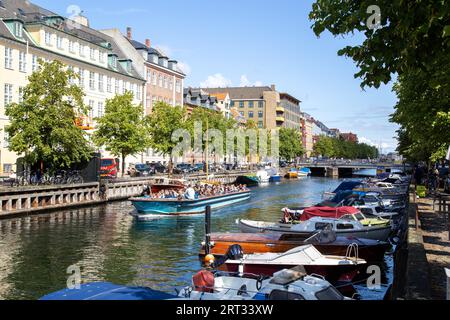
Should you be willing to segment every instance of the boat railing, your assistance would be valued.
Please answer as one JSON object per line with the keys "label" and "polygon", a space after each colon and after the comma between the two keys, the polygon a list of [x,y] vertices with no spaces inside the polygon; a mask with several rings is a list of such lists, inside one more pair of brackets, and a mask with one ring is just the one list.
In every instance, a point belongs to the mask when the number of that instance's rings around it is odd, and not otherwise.
{"label": "boat railing", "polygon": [[[359,246],[357,243],[353,243],[348,246],[345,258],[347,260],[352,260],[352,259],[353,257],[356,264],[359,260]],[[352,258],[352,255],[353,253],[354,255]]]}

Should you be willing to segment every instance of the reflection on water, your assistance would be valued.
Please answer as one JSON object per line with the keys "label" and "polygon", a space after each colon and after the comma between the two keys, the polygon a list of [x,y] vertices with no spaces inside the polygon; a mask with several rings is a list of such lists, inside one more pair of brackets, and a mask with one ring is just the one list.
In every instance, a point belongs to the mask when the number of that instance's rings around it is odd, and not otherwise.
{"label": "reflection on water", "polygon": [[[68,275],[66,271],[68,267],[75,264],[81,266],[83,282],[106,281],[122,284],[143,285],[173,293],[174,287],[189,284],[193,273],[199,270],[200,264],[197,257],[199,246],[204,236],[204,216],[182,217],[171,217],[138,223],[129,214],[134,210],[129,202],[121,202],[98,207],[63,211],[46,215],[0,221],[0,299],[36,299],[48,293],[65,288]],[[338,185],[340,181],[320,178],[314,178],[256,188],[250,201],[216,211],[213,216],[213,232],[238,232],[235,219],[240,218],[274,221],[280,218],[282,208],[287,205],[294,206],[303,206],[312,205],[320,201],[322,193]],[[381,298],[376,293],[371,292],[366,295],[370,298]]]}

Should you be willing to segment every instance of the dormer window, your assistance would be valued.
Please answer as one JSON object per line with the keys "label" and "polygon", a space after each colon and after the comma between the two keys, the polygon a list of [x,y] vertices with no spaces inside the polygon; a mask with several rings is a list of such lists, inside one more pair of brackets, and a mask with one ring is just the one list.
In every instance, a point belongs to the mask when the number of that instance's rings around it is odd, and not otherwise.
{"label": "dormer window", "polygon": [[113,69],[117,69],[117,65],[118,59],[117,55],[113,54],[110,54],[109,57],[109,64]]}
{"label": "dormer window", "polygon": [[23,38],[23,24],[20,22],[18,21],[14,23],[15,31],[15,36],[18,38]]}

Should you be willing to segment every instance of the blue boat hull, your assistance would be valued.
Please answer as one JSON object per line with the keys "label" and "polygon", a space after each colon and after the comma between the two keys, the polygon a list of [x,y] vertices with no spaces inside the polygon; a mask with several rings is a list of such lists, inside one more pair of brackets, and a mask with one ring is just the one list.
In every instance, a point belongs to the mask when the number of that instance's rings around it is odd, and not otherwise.
{"label": "blue boat hull", "polygon": [[130,200],[139,214],[150,215],[177,215],[200,214],[204,213],[207,206],[211,206],[212,209],[223,207],[247,200],[251,197],[251,192],[243,192],[228,195],[208,198],[190,201],[157,200],[145,198],[134,198]]}
{"label": "blue boat hull", "polygon": [[271,176],[269,180],[269,182],[273,182],[273,183],[277,182],[281,182],[281,176]]}

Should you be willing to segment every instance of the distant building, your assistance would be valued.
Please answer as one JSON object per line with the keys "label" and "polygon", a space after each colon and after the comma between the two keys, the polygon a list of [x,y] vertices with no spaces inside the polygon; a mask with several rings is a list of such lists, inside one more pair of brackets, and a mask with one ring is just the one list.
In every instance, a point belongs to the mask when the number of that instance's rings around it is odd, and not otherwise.
{"label": "distant building", "polygon": [[351,133],[342,133],[341,132],[340,137],[346,141],[357,143],[358,143],[358,136],[356,134],[349,132]]}
{"label": "distant building", "polygon": [[335,128],[331,129],[329,129],[329,136],[335,138],[339,138],[340,136],[340,130]]}
{"label": "distant building", "polygon": [[292,129],[301,130],[301,121],[302,115],[300,105],[301,101],[294,97],[286,93],[280,93],[280,103],[277,109],[277,117],[283,117],[284,119],[283,127]]}
{"label": "distant building", "polygon": [[309,159],[312,155],[314,150],[314,137],[313,128],[315,124],[314,118],[312,118],[309,114],[305,113],[302,113],[301,124],[302,138],[302,142],[305,153],[304,157]]}
{"label": "distant building", "polygon": [[215,97],[217,100],[217,106],[224,116],[228,119],[232,118],[231,109],[231,103],[232,101],[228,92],[224,92],[226,93],[221,93],[211,94],[211,97]]}
{"label": "distant building", "polygon": [[190,115],[195,108],[203,108],[219,112],[221,111],[217,105],[218,101],[216,97],[211,95],[207,92],[201,89],[186,88],[184,91],[184,104],[187,109]]}
{"label": "distant building", "polygon": [[[218,88],[202,88],[206,91],[213,95],[223,93],[229,93],[231,101],[230,108],[236,108],[240,115],[248,121],[254,121],[259,128],[272,129],[286,127],[286,125],[294,125],[295,119],[291,116],[295,111],[300,101],[287,94],[281,94],[276,91],[275,85],[268,87],[240,87]],[[286,121],[286,113],[290,115]],[[299,105],[297,110],[300,110]]]}

